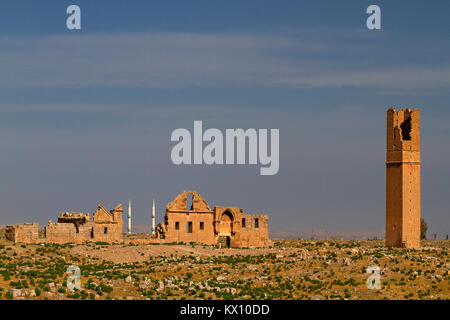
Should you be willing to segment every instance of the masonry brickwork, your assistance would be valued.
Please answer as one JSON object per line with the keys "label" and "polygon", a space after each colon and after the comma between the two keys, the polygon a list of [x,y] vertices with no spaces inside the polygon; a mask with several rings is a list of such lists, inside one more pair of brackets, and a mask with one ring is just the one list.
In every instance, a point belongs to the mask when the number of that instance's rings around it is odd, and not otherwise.
{"label": "masonry brickwork", "polygon": [[38,228],[38,223],[28,223],[20,225],[6,226],[6,238],[11,241],[25,243],[38,243],[42,242],[51,243],[80,243],[90,241],[98,241],[111,243],[116,242],[123,242],[123,235],[122,231],[123,223],[122,217],[123,209],[121,204],[109,211],[100,203],[91,220],[89,213],[65,212],[61,213],[56,223],[49,221],[44,230],[44,238],[39,237]]}
{"label": "masonry brickwork", "polygon": [[[157,226],[157,238],[169,242],[182,242],[184,243],[195,242],[211,245],[220,244],[221,246],[234,247],[264,247],[271,244],[268,234],[268,215],[256,215],[244,214],[240,207],[228,206],[215,206],[212,210],[204,199],[195,191],[186,191],[176,196],[174,200],[166,205],[165,222],[161,223]],[[188,208],[188,196],[192,197],[192,204]]]}
{"label": "masonry brickwork", "polygon": [[420,248],[420,218],[421,214],[420,193],[420,113],[418,109],[405,109],[397,110],[390,108],[387,112],[387,139],[386,162],[386,235],[385,242],[386,246],[391,247]]}
{"label": "masonry brickwork", "polygon": [[38,223],[26,223],[21,225],[7,226],[5,233],[5,238],[11,241],[25,243],[34,243],[39,241],[39,236]]}

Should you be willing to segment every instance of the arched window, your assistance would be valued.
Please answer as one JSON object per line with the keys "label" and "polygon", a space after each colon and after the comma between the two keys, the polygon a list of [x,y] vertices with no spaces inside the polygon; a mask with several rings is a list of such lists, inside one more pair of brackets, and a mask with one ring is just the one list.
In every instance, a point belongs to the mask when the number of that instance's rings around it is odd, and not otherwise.
{"label": "arched window", "polygon": [[257,218],[255,218],[254,222],[254,226],[255,228],[259,228],[259,219]]}
{"label": "arched window", "polygon": [[242,218],[242,227],[245,228],[246,226],[246,222],[245,218]]}

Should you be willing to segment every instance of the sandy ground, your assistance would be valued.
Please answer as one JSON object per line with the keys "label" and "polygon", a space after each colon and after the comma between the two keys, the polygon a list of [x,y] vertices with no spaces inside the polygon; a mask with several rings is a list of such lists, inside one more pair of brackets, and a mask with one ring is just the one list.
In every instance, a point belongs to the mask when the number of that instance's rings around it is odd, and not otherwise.
{"label": "sandy ground", "polygon": [[[125,246],[119,245],[97,248],[81,245],[68,249],[70,254],[86,257],[96,258],[117,263],[125,263],[146,261],[149,256],[187,256],[191,255],[196,256],[218,256],[241,255],[258,255],[272,253],[276,254],[282,251],[277,248],[266,248],[244,249],[231,248],[221,249],[199,245],[192,246],[188,245],[141,245]],[[289,254],[288,250],[284,249],[282,254]]]}

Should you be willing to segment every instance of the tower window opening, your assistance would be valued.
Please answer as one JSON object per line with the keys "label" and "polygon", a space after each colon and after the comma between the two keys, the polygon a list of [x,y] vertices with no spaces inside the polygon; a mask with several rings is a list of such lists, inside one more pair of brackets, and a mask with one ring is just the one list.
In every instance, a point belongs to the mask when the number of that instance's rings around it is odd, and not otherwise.
{"label": "tower window opening", "polygon": [[411,140],[411,118],[409,117],[400,125],[401,129],[402,135],[403,140]]}

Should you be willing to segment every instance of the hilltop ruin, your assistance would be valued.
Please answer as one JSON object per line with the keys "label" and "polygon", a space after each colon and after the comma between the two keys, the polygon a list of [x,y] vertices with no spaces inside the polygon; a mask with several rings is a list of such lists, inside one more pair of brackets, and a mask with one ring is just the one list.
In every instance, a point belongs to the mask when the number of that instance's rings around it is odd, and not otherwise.
{"label": "hilltop ruin", "polygon": [[88,241],[98,241],[111,243],[114,242],[123,242],[123,237],[122,230],[123,222],[122,217],[123,209],[121,203],[112,210],[108,211],[101,203],[93,215],[93,219],[91,221],[89,213],[71,212],[65,212],[61,213],[56,223],[49,221],[45,228],[43,237],[39,237],[39,227],[38,223],[28,223],[17,225],[7,226],[5,235],[8,240],[16,242],[27,243],[80,243]]}
{"label": "hilltop ruin", "polygon": [[[261,247],[268,246],[270,242],[268,234],[268,215],[244,214],[240,207],[228,206],[216,206],[212,209],[197,191],[185,191],[176,196],[174,200],[166,205],[165,222],[161,223],[157,226],[157,238],[169,242],[195,242],[210,245],[219,244],[226,247]],[[188,197],[191,197],[191,204],[188,203]]]}

